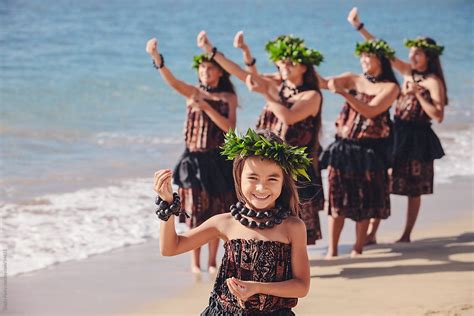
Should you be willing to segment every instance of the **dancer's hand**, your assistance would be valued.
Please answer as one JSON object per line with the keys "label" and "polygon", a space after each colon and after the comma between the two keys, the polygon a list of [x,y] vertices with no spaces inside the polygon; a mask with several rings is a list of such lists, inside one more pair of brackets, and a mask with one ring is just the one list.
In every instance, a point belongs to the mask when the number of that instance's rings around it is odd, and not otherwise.
{"label": "dancer's hand", "polygon": [[[195,93],[191,97],[186,100],[186,104],[189,109],[193,112],[201,110],[202,111],[206,111],[210,106],[210,105],[204,98],[203,94],[199,92]],[[214,100],[220,100],[217,98],[211,98]]]}
{"label": "dancer's hand", "polygon": [[173,201],[173,193],[171,183],[172,175],[172,171],[169,169],[163,169],[156,172],[155,171],[154,178],[154,189],[157,194],[164,200],[170,203]]}
{"label": "dancer's hand", "polygon": [[208,39],[207,35],[205,31],[202,31],[198,34],[197,39],[197,46],[204,50],[208,54],[212,52],[213,46],[209,39]]}
{"label": "dancer's hand", "polygon": [[160,65],[162,62],[160,54],[159,55],[157,47],[158,45],[158,40],[155,38],[151,38],[153,39],[148,40],[146,46],[146,52],[150,55],[153,60],[155,64]]}
{"label": "dancer's hand", "polygon": [[264,85],[260,83],[255,80],[255,77],[250,74],[248,75],[247,76],[245,82],[247,87],[249,91],[256,92],[264,94],[267,92],[267,87]]}
{"label": "dancer's hand", "polygon": [[344,91],[343,87],[339,84],[337,80],[333,79],[331,79],[327,81],[328,89],[329,90],[333,93],[340,93]]}
{"label": "dancer's hand", "polygon": [[347,19],[348,21],[354,28],[358,28],[361,23],[358,15],[358,11],[357,7],[353,7],[349,13]]}
{"label": "dancer's hand", "polygon": [[233,277],[226,280],[228,288],[229,288],[230,292],[240,300],[244,302],[250,298],[252,296],[259,293],[258,290],[258,284],[257,282],[249,281],[243,281]]}
{"label": "dancer's hand", "polygon": [[153,57],[159,56],[158,52],[157,51],[158,40],[155,38],[151,38],[153,39],[148,40],[146,46],[146,52]]}
{"label": "dancer's hand", "polygon": [[408,81],[407,84],[405,93],[408,94],[412,94],[416,95],[421,93],[422,89],[422,87],[418,84],[417,83]]}
{"label": "dancer's hand", "polygon": [[242,49],[243,50],[248,48],[246,42],[245,44],[244,38],[243,31],[238,31],[240,32],[237,32],[234,38],[233,46],[236,48]]}

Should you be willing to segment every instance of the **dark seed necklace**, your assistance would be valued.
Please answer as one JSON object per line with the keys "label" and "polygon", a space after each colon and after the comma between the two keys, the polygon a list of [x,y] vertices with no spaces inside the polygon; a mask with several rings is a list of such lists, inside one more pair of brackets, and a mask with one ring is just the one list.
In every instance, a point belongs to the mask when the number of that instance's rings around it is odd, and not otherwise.
{"label": "dark seed necklace", "polygon": [[287,82],[288,81],[284,80],[281,85],[279,91],[279,95],[280,99],[284,100],[288,100],[289,99],[293,96],[305,91],[310,90],[304,85],[306,84],[299,85],[301,86],[290,87]]}
{"label": "dark seed necklace", "polygon": [[[427,70],[420,72],[422,71],[418,71],[414,69],[413,69],[411,73],[412,78],[413,82],[417,84],[421,82],[426,79],[429,74],[429,71]],[[420,77],[418,78],[420,79],[415,79],[415,75]]]}
{"label": "dark seed necklace", "polygon": [[212,87],[208,85],[203,85],[205,84],[200,83],[200,88],[204,91],[211,93],[220,92],[220,91],[219,87]]}
{"label": "dark seed necklace", "polygon": [[[234,205],[231,205],[230,209],[231,215],[243,225],[250,228],[258,228],[260,229],[271,228],[282,223],[284,219],[289,217],[289,210],[284,210],[281,206],[277,206],[276,208],[264,211],[256,211],[251,209],[247,207],[242,202],[238,202]],[[257,218],[263,221],[258,222],[254,220],[249,220],[249,218]]]}
{"label": "dark seed necklace", "polygon": [[383,81],[380,78],[380,77],[373,76],[367,73],[364,73],[364,77],[369,81],[372,83],[375,83]]}

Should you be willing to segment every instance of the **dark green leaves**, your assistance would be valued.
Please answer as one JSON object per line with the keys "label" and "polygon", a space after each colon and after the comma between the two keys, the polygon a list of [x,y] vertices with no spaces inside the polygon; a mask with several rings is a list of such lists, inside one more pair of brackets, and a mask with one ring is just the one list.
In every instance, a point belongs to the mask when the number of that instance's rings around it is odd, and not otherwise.
{"label": "dark green leaves", "polygon": [[291,35],[280,35],[275,41],[270,41],[266,44],[265,49],[269,55],[270,60],[274,62],[281,60],[289,59],[293,62],[316,65],[317,67],[323,60],[323,55],[319,51],[305,47],[304,40],[298,38]]}
{"label": "dark green leaves", "polygon": [[356,43],[356,47],[355,52],[356,56],[360,56],[363,53],[374,54],[378,56],[384,56],[389,59],[393,59],[395,55],[395,51],[388,45],[388,43],[383,40],[377,40],[373,39],[375,40],[371,40],[361,43]]}
{"label": "dark green leaves", "polygon": [[415,39],[409,39],[405,40],[405,47],[409,48],[414,47],[418,47],[427,50],[431,51],[436,54],[440,56],[443,52],[444,50],[444,46],[433,44],[428,43],[426,39],[422,38],[419,38]]}
{"label": "dark green leaves", "polygon": [[302,176],[309,180],[311,180],[306,172],[306,168],[310,165],[311,161],[307,156],[306,147],[302,147],[290,146],[285,143],[279,143],[275,141],[270,141],[262,135],[257,134],[255,131],[249,128],[244,136],[239,137],[234,130],[230,129],[225,136],[225,142],[222,148],[221,154],[227,157],[228,160],[232,160],[239,156],[259,156],[276,161],[281,167],[292,175],[295,181],[298,175]]}
{"label": "dark green leaves", "polygon": [[199,69],[199,65],[203,62],[209,62],[210,60],[209,56],[206,54],[200,54],[202,55],[197,55],[193,57],[193,63],[192,68],[196,69],[197,70]]}

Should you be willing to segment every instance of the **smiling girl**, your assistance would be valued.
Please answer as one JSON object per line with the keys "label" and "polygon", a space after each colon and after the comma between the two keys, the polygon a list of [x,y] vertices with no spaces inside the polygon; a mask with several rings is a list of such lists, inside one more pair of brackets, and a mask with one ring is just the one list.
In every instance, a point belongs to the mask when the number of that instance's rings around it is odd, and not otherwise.
{"label": "smiling girl", "polygon": [[305,223],[298,217],[299,207],[299,200],[294,179],[311,163],[303,149],[284,144],[277,136],[267,130],[257,133],[249,129],[245,136],[239,137],[232,131],[227,134],[223,154],[233,161],[233,171],[236,190],[239,202],[231,206],[231,212],[214,216],[199,226],[181,235],[176,234],[174,220],[180,209],[180,200],[177,194],[173,194],[171,186],[172,170],[161,170],[155,173],[155,191],[159,194],[157,215],[162,220],[160,224],[160,252],[166,256],[174,256],[197,248],[211,240],[218,238],[224,240],[225,251],[209,302],[208,306],[201,315],[295,315],[291,310],[297,303],[297,298],[304,297],[308,293],[310,281],[309,264],[306,246]]}

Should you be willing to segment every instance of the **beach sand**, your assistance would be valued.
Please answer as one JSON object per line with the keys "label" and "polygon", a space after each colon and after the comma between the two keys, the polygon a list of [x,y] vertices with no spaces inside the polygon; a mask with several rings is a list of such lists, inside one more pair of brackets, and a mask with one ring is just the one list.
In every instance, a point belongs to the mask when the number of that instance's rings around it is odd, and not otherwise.
{"label": "beach sand", "polygon": [[[472,179],[458,178],[451,184],[440,184],[435,187],[435,195],[423,197],[420,217],[415,228],[412,244],[393,244],[403,228],[406,198],[392,196],[392,217],[382,224],[378,238],[379,245],[368,247],[361,257],[354,259],[348,257],[354,232],[354,223],[347,222],[341,241],[342,256],[330,261],[322,260],[325,241],[309,248],[311,268],[311,288],[308,296],[302,299],[294,310],[297,315],[474,315],[474,269],[473,187]],[[189,254],[171,258],[159,256],[158,241],[153,240],[144,244],[123,248],[76,262],[69,262],[27,274],[8,278],[4,284],[8,292],[2,293],[3,303],[8,303],[6,315],[197,315],[207,306],[209,294],[213,284],[213,277],[206,273],[197,278],[189,272]],[[325,215],[321,213],[323,229],[327,222]]]}

